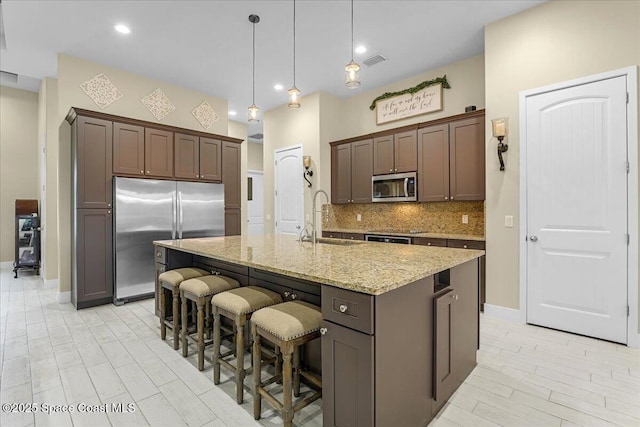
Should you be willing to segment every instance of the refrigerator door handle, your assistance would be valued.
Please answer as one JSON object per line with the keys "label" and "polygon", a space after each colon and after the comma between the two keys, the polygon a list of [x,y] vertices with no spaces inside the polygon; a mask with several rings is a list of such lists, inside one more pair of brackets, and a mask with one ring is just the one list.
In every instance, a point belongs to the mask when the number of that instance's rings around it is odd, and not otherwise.
{"label": "refrigerator door handle", "polygon": [[177,205],[176,196],[174,192],[172,195],[172,208],[173,212],[172,229],[172,240],[176,240],[177,217],[176,219],[177,213]]}
{"label": "refrigerator door handle", "polygon": [[179,215],[178,239],[182,239],[183,217],[182,193],[182,191],[178,191],[178,195]]}

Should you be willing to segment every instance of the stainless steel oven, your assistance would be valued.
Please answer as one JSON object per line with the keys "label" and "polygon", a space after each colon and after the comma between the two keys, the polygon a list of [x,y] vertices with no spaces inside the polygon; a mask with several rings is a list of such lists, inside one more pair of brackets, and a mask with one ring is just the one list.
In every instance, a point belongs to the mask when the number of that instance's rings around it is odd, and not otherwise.
{"label": "stainless steel oven", "polygon": [[372,176],[372,202],[392,202],[417,201],[416,172],[410,172],[408,173]]}

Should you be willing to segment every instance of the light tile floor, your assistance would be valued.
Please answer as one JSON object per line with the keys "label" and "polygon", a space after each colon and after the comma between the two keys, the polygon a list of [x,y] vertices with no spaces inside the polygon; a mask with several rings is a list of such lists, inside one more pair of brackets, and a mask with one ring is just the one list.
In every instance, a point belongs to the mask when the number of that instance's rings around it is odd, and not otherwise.
{"label": "light tile floor", "polygon": [[[193,426],[232,427],[281,425],[281,419],[264,403],[262,420],[255,422],[252,416],[252,397],[246,392],[244,405],[236,405],[233,380],[223,368],[219,387],[212,383],[212,367],[207,364],[204,372],[197,371],[195,355],[185,358],[159,339],[158,318],[153,314],[153,300],[131,303],[118,307],[110,305],[78,311],[70,304],[57,304],[55,290],[44,289],[41,278],[25,273],[15,280],[10,270],[1,270],[0,275],[0,401],[57,405],[133,404],[134,412],[82,413],[0,413],[0,426]],[[481,318],[481,349],[478,353],[478,366],[432,422],[431,426],[630,426],[640,426],[640,350],[602,341],[532,326]],[[295,415],[295,425],[317,427],[322,425],[321,400]]]}

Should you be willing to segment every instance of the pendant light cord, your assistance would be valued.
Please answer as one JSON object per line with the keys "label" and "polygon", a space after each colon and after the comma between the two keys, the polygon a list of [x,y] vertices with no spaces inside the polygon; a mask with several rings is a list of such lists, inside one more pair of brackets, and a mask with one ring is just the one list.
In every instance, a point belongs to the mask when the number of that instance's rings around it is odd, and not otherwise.
{"label": "pendant light cord", "polygon": [[353,43],[354,38],[353,33],[354,35],[354,18],[353,20],[354,14],[354,0],[351,0],[351,61],[353,62],[353,50],[354,41]]}
{"label": "pendant light cord", "polygon": [[253,27],[253,80],[252,99],[252,104],[255,105],[255,22],[252,23]]}
{"label": "pendant light cord", "polygon": [[293,0],[293,84],[294,88],[296,86],[295,81],[296,83],[296,0]]}

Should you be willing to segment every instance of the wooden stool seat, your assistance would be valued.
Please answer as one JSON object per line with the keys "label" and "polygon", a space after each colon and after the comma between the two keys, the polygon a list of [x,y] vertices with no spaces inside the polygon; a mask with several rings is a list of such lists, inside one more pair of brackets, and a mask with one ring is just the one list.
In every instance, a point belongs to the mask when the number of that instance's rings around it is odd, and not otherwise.
{"label": "wooden stool seat", "polygon": [[[214,295],[221,293],[240,286],[239,282],[232,278],[220,275],[208,275],[185,280],[179,286],[180,295],[182,300],[182,311],[181,315],[182,323],[182,338],[183,356],[187,358],[188,352],[188,345],[187,340],[191,339],[197,344],[198,358],[198,368],[201,372],[204,368],[204,350],[206,345],[204,337],[205,333],[205,317],[206,319],[206,330],[210,330],[210,307],[209,303]],[[196,326],[197,338],[194,339],[188,332],[188,317],[187,313],[188,305],[188,301],[192,301],[196,303],[197,311],[197,319]],[[207,332],[207,337],[211,336]]]}
{"label": "wooden stool seat", "polygon": [[[290,301],[284,303],[264,308],[255,312],[251,319],[251,327],[253,342],[253,370],[254,416],[257,421],[261,416],[261,402],[263,397],[281,414],[285,427],[292,427],[294,413],[321,397],[322,393],[322,383],[319,377],[300,368],[300,347],[320,336],[321,308],[302,301]],[[261,337],[267,340],[280,348],[283,362],[281,376],[276,372],[275,376],[262,383],[261,375]],[[316,392],[298,401],[294,405],[293,396],[299,397],[300,393],[300,376],[302,376],[318,389]],[[279,401],[264,388],[277,381],[281,378],[283,385],[283,402]]]}
{"label": "wooden stool seat", "polygon": [[[197,268],[179,268],[161,273],[158,277],[159,282],[161,286],[160,291],[160,315],[161,337],[162,341],[166,339],[166,328],[173,330],[174,344],[174,349],[177,350],[179,346],[180,312],[180,303],[179,286],[183,281],[197,277],[208,275],[208,271]],[[167,293],[170,293],[172,301],[172,309],[171,318],[169,318],[166,312],[166,303]]]}
{"label": "wooden stool seat", "polygon": [[[214,384],[220,384],[220,366],[223,365],[236,373],[236,385],[237,401],[240,405],[243,401],[244,391],[243,387],[245,375],[251,371],[244,369],[244,356],[245,348],[244,327],[255,311],[283,302],[280,294],[260,287],[248,286],[234,289],[214,295],[211,300],[214,322],[214,350],[213,354],[214,376]],[[234,324],[235,334],[235,351],[220,355],[220,349],[221,339],[220,335],[221,325],[220,319],[221,315],[232,320]],[[235,366],[223,359],[235,352],[236,360]]]}

